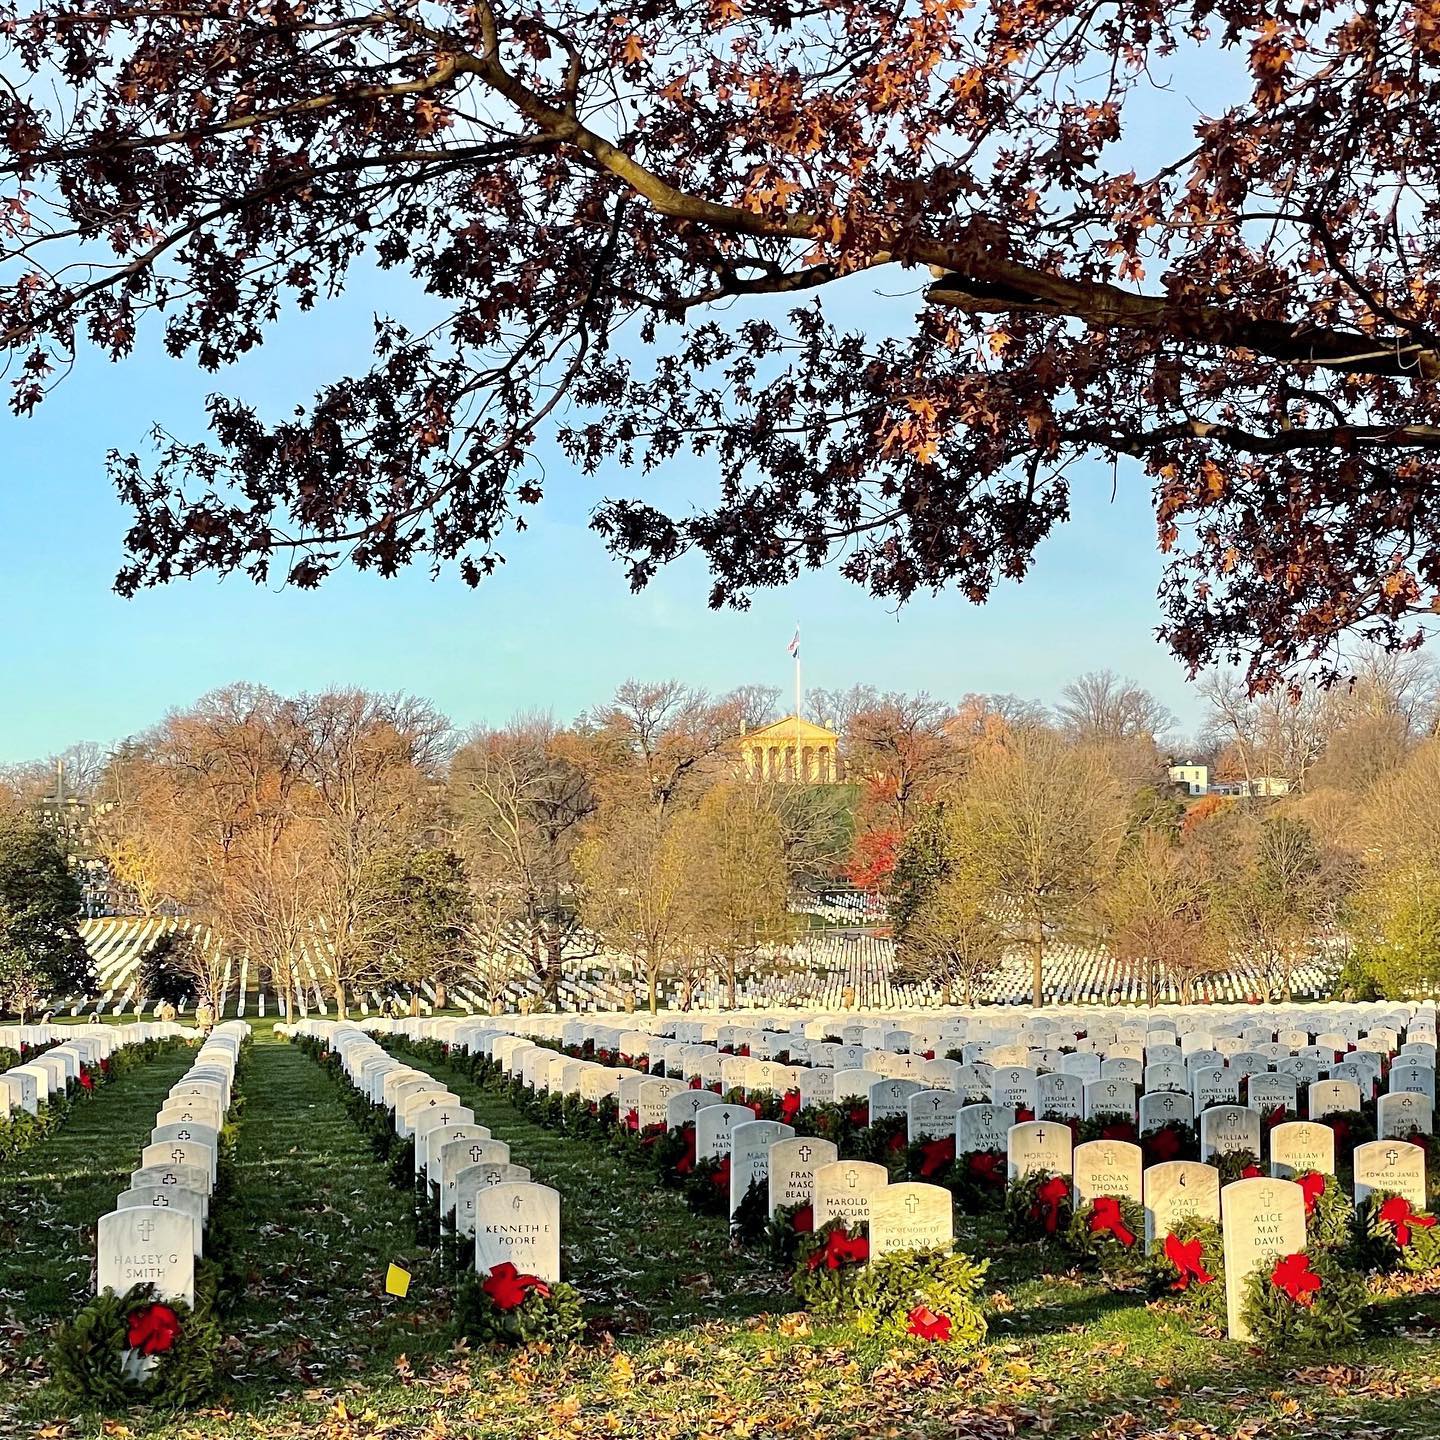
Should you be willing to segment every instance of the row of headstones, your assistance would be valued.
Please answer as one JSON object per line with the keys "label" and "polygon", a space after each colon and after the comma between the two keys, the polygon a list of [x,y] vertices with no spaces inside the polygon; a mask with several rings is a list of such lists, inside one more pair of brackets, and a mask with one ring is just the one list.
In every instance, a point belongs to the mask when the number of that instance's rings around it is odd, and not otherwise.
{"label": "row of headstones", "polygon": [[[81,1075],[102,1063],[122,1048],[151,1040],[183,1035],[180,1027],[154,1023],[138,1023],[118,1026],[36,1027],[8,1027],[12,1030],[44,1031],[47,1038],[29,1037],[27,1046],[46,1044],[52,1048],[0,1074],[0,1115],[7,1117],[17,1109],[38,1115],[40,1108],[80,1083]],[[55,1045],[51,1037],[63,1029],[65,1040]]]}
{"label": "row of headstones", "polygon": [[185,1075],[171,1087],[127,1187],[117,1198],[115,1210],[100,1217],[97,1233],[96,1289],[123,1294],[138,1283],[153,1284],[157,1298],[195,1304],[195,1263],[203,1256],[205,1231],[218,1173],[220,1134],[231,1107],[236,1067],[250,1026],[235,1019],[217,1027],[201,1046]]}
{"label": "row of headstones", "polygon": [[[1342,1031],[1328,1032],[1296,1054],[1288,1043],[1261,1038],[1274,1032],[1251,1029],[1242,1037],[1222,1037],[1215,1043],[1227,1049],[1117,1043],[1112,1049],[1142,1052],[1105,1055],[966,1046],[966,1060],[924,1059],[902,1049],[888,1051],[818,1042],[810,1046],[809,1065],[784,1064],[752,1057],[729,1056],[707,1045],[676,1041],[643,1058],[617,1046],[647,1044],[655,1038],[636,1031],[611,1032],[592,1026],[563,1025],[565,1043],[592,1040],[597,1050],[630,1058],[633,1068],[698,1078],[702,1084],[728,1090],[797,1090],[805,1106],[845,1095],[862,1095],[879,1078],[912,1079],[929,1086],[960,1091],[970,1100],[1006,1104],[1040,1113],[1087,1115],[1129,1109],[1134,1119],[1140,1093],[1187,1093],[1197,1111],[1209,1104],[1238,1102],[1240,1085],[1256,1077],[1251,1103],[1295,1110],[1299,1088],[1325,1079],[1353,1083],[1360,1095],[1376,1095],[1386,1060],[1394,1053],[1388,1093],[1418,1093],[1435,1103],[1434,1030],[1416,1020],[1397,1054],[1398,1032],[1379,1028],[1353,1043]],[[421,1038],[477,1028],[472,1022],[408,1021],[395,1026]],[[760,1048],[775,1051],[792,1036],[760,1034]],[[893,1032],[866,1037],[901,1044],[913,1037]],[[1290,1032],[1284,1041],[1310,1040],[1309,1032]],[[1182,1037],[1210,1041],[1209,1034]]]}
{"label": "row of headstones", "polygon": [[[865,1101],[870,1124],[895,1115],[907,1115],[907,1135],[912,1142],[954,1135],[958,1153],[1003,1148],[1003,1137],[1020,1110],[1059,1121],[1098,1115],[1129,1117],[1143,1133],[1174,1123],[1196,1123],[1195,1102],[1181,1091],[1140,1095],[1125,1081],[1092,1082],[1081,1091],[1074,1077],[1000,1071],[990,1091],[999,1100],[969,1103],[970,1093],[925,1088],[917,1081],[879,1079],[872,1071],[820,1072],[830,1083],[823,1096]],[[686,1080],[647,1077],[641,1072],[568,1058],[524,1038],[472,1026],[452,1031],[451,1043],[480,1051],[518,1074],[525,1085],[547,1092],[573,1093],[588,1101],[614,1095],[623,1115],[634,1108],[641,1130],[656,1125],[674,1126],[702,1105],[717,1103],[713,1091],[692,1089]],[[1299,1089],[1286,1077],[1252,1076],[1248,1105],[1231,1104],[1210,1093],[1198,1118],[1203,1157],[1244,1150],[1262,1153],[1262,1115],[1278,1107],[1298,1114]],[[1433,1134],[1433,1104],[1424,1093],[1409,1091],[1381,1095],[1377,1109],[1380,1138],[1406,1139],[1414,1133]],[[1361,1109],[1361,1093],[1353,1080],[1313,1081],[1305,1091],[1310,1120]],[[802,1106],[820,1099],[807,1084],[813,1073],[801,1070],[779,1078],[781,1087],[794,1077]],[[744,1094],[774,1093],[770,1074],[753,1076],[761,1085],[728,1087]]]}
{"label": "row of headstones", "polygon": [[[1226,1261],[1227,1323],[1232,1339],[1249,1338],[1240,1310],[1249,1274],[1307,1245],[1304,1193],[1294,1179],[1308,1173],[1335,1173],[1335,1132],[1319,1122],[1293,1122],[1275,1127],[1271,1136],[1271,1178],[1247,1179],[1222,1187],[1219,1170],[1203,1162],[1173,1161],[1144,1168],[1141,1147],[1124,1141],[1094,1141],[1075,1146],[1068,1125],[1027,1122],[1008,1126],[1002,1147],[991,1136],[976,1135],[971,1148],[1004,1148],[1011,1183],[1039,1170],[1068,1177],[1077,1209],[1103,1196],[1132,1200],[1143,1207],[1147,1245],[1190,1216],[1211,1221],[1222,1227]],[[798,1134],[783,1122],[756,1119],[750,1109],[689,1088],[664,1099],[666,1125],[694,1124],[696,1160],[729,1158],[731,1219],[754,1183],[764,1185],[770,1215],[784,1207],[810,1205],[816,1231],[835,1218],[852,1230],[862,1225],[868,1231],[870,1256],[953,1244],[953,1198],[945,1188],[920,1182],[892,1182],[885,1165],[840,1159],[834,1142]],[[1355,1147],[1354,1200],[1357,1208],[1375,1191],[1400,1194],[1421,1212],[1427,1208],[1425,1152],[1415,1145],[1377,1141]],[[640,1079],[640,1093],[679,1082]],[[1258,1154],[1258,1113],[1245,1112],[1257,1125],[1254,1148]]]}
{"label": "row of headstones", "polygon": [[451,1234],[463,1240],[473,1236],[474,1266],[483,1275],[507,1260],[521,1272],[552,1284],[560,1279],[560,1196],[554,1189],[531,1181],[529,1169],[512,1163],[508,1143],[494,1138],[487,1127],[476,1124],[473,1110],[430,1075],[391,1056],[355,1025],[306,1019],[293,1027],[277,1027],[277,1032],[301,1034],[318,1039],[338,1056],[345,1079],[375,1106],[385,1106],[399,1140],[412,1140],[417,1203],[438,1209],[437,1217]]}
{"label": "row of headstones", "polygon": [[785,1052],[793,1059],[825,1064],[823,1052],[837,1042],[844,1048],[883,1050],[912,1056],[961,1050],[964,1059],[989,1058],[999,1064],[1025,1063],[1027,1053],[1066,1050],[1144,1060],[1148,1052],[1175,1048],[1183,1056],[1213,1048],[1223,1057],[1264,1046],[1280,1046],[1285,1054],[1331,1051],[1345,1053],[1353,1047],[1393,1053],[1403,1032],[1414,1042],[1436,1044],[1435,1006],[1344,1005],[1308,1007],[1302,1011],[1268,1011],[1258,1006],[1237,1007],[1225,1018],[1216,1012],[1155,1012],[1142,1019],[1124,1009],[1077,1011],[1068,1019],[1042,1014],[1015,1026],[994,1020],[994,1010],[982,1017],[938,1019],[931,1014],[908,1025],[890,1016],[867,1022],[852,1016],[808,1019],[801,1013],[784,1018],[758,1016],[748,1025],[693,1018],[655,1017],[653,1030],[640,1029],[632,1015],[616,1025],[551,1016],[501,1017],[493,1021],[566,1046],[590,1043],[633,1056],[653,1051],[663,1041],[709,1045],[720,1051],[747,1049],[755,1059],[772,1059]]}

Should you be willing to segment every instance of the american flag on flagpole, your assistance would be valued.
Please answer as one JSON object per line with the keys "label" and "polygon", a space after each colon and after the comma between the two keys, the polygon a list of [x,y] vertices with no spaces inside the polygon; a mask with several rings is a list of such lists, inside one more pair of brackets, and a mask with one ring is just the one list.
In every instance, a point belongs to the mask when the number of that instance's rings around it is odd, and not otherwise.
{"label": "american flag on flagpole", "polygon": [[800,630],[797,624],[794,635],[787,648],[790,656],[798,659],[800,650]]}

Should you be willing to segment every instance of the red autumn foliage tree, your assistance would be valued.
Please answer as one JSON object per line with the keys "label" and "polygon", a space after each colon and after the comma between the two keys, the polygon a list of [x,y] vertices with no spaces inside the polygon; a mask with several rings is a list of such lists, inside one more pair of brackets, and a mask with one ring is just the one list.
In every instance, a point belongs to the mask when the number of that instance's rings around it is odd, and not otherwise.
{"label": "red autumn foliage tree", "polygon": [[862,831],[855,837],[851,857],[845,867],[845,875],[858,889],[873,892],[884,892],[888,887],[895,868],[902,841],[902,833],[898,827],[891,825]]}
{"label": "red autumn foliage tree", "polygon": [[[542,497],[539,447],[548,433],[586,473],[611,457],[646,470],[687,452],[705,458],[718,484],[708,503],[675,515],[640,497],[604,500],[593,523],[639,586],[684,551],[706,557],[718,605],[842,555],[843,573],[883,598],[954,585],[975,602],[1029,569],[1036,547],[1066,516],[1081,461],[1135,462],[1155,491],[1164,637],[1193,668],[1235,654],[1263,686],[1356,627],[1398,647],[1440,592],[1440,218],[1440,21],[1433,6],[1141,0],[1114,8],[1061,0],[901,0],[879,6],[749,0],[358,6],[348,1],[6,0],[0,118],[0,317],[17,411],[33,410],[87,342],[118,358],[158,331],[167,349],[215,370],[261,343],[283,309],[315,306],[363,259],[412,273],[424,301],[377,322],[373,363],[274,423],[237,398],[211,398],[208,442],[158,435],[158,458],[114,457],[114,481],[134,513],[121,592],[207,569],[314,584],[343,562],[390,574],[414,560],[456,564],[472,584],[498,563],[500,536]],[[867,271],[881,300],[871,329],[832,320],[829,292]]]}

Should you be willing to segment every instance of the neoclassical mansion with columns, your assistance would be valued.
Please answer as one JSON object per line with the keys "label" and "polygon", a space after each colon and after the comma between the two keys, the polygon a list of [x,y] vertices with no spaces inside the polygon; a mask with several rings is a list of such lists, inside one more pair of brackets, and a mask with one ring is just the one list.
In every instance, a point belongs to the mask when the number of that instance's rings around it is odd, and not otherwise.
{"label": "neoclassical mansion with columns", "polygon": [[744,773],[748,779],[827,784],[843,780],[843,765],[838,753],[836,733],[793,714],[739,737],[738,743]]}

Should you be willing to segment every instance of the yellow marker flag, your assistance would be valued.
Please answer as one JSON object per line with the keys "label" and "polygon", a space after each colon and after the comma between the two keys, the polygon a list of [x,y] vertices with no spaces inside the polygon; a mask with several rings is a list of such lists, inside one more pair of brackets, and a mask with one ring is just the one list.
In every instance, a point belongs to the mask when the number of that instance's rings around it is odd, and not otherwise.
{"label": "yellow marker flag", "polygon": [[385,1282],[386,1293],[392,1295],[403,1298],[407,1295],[411,1279],[411,1273],[392,1262],[388,1267]]}

